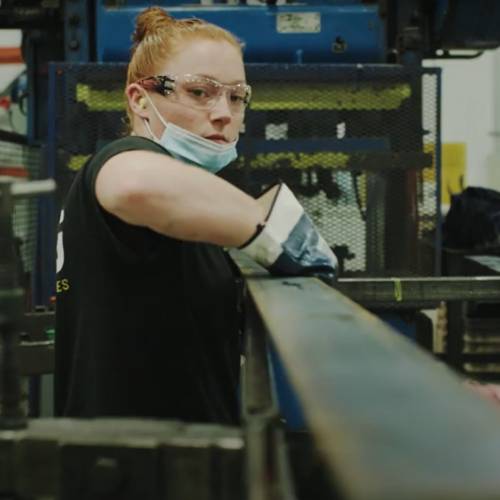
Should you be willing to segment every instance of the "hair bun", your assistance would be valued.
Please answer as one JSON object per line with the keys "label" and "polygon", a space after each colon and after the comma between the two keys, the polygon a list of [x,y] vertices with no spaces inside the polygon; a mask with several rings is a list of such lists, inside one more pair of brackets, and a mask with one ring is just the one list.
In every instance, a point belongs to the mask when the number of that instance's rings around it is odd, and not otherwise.
{"label": "hair bun", "polygon": [[150,7],[141,12],[137,17],[135,29],[132,35],[132,41],[135,47],[145,38],[150,34],[153,34],[163,29],[163,30],[177,21],[163,9],[159,7]]}

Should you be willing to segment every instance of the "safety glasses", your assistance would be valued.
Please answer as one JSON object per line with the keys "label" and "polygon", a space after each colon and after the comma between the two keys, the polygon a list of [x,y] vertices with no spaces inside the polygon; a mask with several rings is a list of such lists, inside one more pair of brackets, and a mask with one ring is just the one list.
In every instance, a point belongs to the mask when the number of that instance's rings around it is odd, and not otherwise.
{"label": "safety glasses", "polygon": [[225,94],[230,109],[233,114],[239,114],[243,113],[251,98],[251,88],[249,85],[242,83],[232,85],[220,83],[216,80],[204,76],[187,74],[182,76],[160,75],[143,78],[137,82],[147,90],[152,90],[164,96],[174,94],[180,103],[184,104],[191,107],[203,110],[211,110],[219,100],[222,94]]}

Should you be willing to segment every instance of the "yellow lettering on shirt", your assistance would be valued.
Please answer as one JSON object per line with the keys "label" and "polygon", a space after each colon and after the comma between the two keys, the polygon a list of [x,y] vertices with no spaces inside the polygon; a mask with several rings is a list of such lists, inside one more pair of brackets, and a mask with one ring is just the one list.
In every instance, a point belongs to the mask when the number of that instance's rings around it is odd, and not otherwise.
{"label": "yellow lettering on shirt", "polygon": [[57,280],[56,283],[56,293],[62,293],[68,291],[70,288],[70,284],[68,279],[66,278],[62,278],[64,279]]}

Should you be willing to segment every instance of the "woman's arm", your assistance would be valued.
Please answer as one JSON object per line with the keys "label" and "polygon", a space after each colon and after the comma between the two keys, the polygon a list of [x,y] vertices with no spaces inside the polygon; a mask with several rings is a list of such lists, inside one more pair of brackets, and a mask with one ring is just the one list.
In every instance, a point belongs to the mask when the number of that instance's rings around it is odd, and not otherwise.
{"label": "woman's arm", "polygon": [[197,167],[187,165],[168,156],[148,151],[127,151],[112,157],[103,166],[97,176],[95,189],[97,199],[103,208],[129,224],[147,227],[159,233],[182,240],[209,242],[222,246],[237,247],[246,242],[254,233],[258,224],[263,223],[265,216],[264,209],[252,198],[222,179]]}

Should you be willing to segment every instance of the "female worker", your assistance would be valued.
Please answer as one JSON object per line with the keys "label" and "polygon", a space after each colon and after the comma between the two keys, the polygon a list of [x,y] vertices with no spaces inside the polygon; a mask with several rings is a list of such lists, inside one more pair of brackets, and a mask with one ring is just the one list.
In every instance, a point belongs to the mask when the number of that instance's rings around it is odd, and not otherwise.
{"label": "female worker", "polygon": [[246,82],[240,44],[228,31],[197,19],[175,20],[159,7],[144,10],[137,18],[126,88],[130,134],[105,146],[92,157],[76,177],[61,214],[57,266],[56,371],[56,414],[71,416],[125,416],[173,418],[189,421],[235,423],[238,419],[237,392],[239,366],[238,329],[235,282],[223,247],[242,247],[248,254],[275,272],[285,274],[320,272],[334,275],[336,259],[285,185],[278,185],[256,201],[214,174],[236,158],[236,143],[252,90]]}

